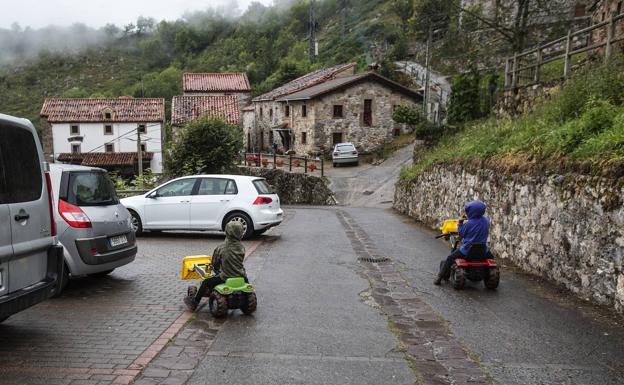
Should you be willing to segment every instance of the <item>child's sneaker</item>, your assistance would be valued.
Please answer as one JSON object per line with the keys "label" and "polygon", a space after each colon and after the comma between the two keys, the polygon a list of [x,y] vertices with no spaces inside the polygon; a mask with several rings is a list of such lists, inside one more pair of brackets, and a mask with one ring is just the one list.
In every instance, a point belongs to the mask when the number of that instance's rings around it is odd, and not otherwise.
{"label": "child's sneaker", "polygon": [[189,296],[187,296],[184,298],[184,302],[187,306],[189,310],[189,311],[193,312],[195,311],[197,307],[197,303],[195,302],[193,297]]}

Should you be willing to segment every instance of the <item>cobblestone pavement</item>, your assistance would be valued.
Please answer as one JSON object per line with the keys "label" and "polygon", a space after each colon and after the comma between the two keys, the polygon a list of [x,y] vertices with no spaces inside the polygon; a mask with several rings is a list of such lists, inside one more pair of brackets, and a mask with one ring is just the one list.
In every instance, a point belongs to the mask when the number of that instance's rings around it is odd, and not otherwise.
{"label": "cobblestone pavement", "polygon": [[165,346],[190,316],[181,302],[186,284],[179,279],[180,259],[186,255],[210,254],[216,245],[224,240],[222,235],[203,233],[160,233],[139,238],[139,251],[135,262],[114,271],[111,275],[101,278],[84,278],[72,281],[60,298],[52,299],[11,317],[0,325],[0,384],[122,384],[131,382],[145,365]]}

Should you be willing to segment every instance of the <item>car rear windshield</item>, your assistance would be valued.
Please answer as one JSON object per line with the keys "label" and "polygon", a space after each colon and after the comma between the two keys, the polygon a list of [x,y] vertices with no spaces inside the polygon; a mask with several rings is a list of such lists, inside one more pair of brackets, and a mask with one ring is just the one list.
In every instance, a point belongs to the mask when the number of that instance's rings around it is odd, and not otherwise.
{"label": "car rear windshield", "polygon": [[272,194],[273,192],[271,187],[265,179],[258,179],[253,181],[253,183],[256,189],[259,194]]}
{"label": "car rear windshield", "polygon": [[340,145],[336,147],[338,150],[343,152],[346,151],[355,151],[355,147],[352,145]]}
{"label": "car rear windshield", "polygon": [[68,203],[80,206],[101,206],[118,204],[119,202],[114,186],[107,173],[99,171],[94,172],[70,172],[68,191],[67,197]]}
{"label": "car rear windshield", "polygon": [[34,135],[30,131],[18,126],[6,124],[0,124],[0,204],[27,202],[38,200],[41,196],[43,187],[41,165],[36,144]]}

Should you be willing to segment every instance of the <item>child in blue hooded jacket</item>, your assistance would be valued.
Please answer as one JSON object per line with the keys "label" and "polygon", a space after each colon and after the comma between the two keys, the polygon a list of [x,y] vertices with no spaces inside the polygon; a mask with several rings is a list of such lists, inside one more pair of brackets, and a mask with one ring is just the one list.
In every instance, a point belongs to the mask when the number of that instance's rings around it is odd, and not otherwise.
{"label": "child in blue hooded jacket", "polygon": [[[473,201],[465,204],[464,209],[465,214],[460,218],[458,226],[458,232],[463,241],[462,246],[447,257],[446,261],[442,266],[434,284],[439,285],[443,279],[449,279],[451,267],[457,258],[465,258],[473,244],[487,245],[489,233],[490,223],[489,219],[484,215],[487,207],[482,201]],[[491,253],[487,250],[487,257],[491,259]]]}

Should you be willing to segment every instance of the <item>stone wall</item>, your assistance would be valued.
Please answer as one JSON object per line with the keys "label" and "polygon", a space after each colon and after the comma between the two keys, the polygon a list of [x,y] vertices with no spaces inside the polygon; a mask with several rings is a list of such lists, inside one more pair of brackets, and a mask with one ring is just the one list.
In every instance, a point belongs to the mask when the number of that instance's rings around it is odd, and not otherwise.
{"label": "stone wall", "polygon": [[266,178],[269,184],[273,185],[280,198],[282,204],[334,205],[336,201],[331,190],[329,189],[327,180],[325,178],[303,174],[289,172],[277,169],[271,169],[251,167],[239,167],[240,174]]}
{"label": "stone wall", "polygon": [[596,303],[614,307],[624,313],[624,181],[578,175],[531,176],[524,174],[507,175],[487,169],[468,168],[458,165],[439,166],[433,170],[422,174],[412,182],[400,181],[396,188],[394,206],[398,211],[413,217],[429,226],[436,227],[446,218],[456,217],[466,201],[479,199],[489,204],[488,213],[492,222],[490,244],[496,256],[510,261],[529,273],[555,281],[582,297]]}
{"label": "stone wall", "polygon": [[541,83],[505,90],[498,98],[495,108],[495,114],[500,117],[516,116],[530,111],[540,100],[548,97],[560,87],[560,83],[546,84]]}

